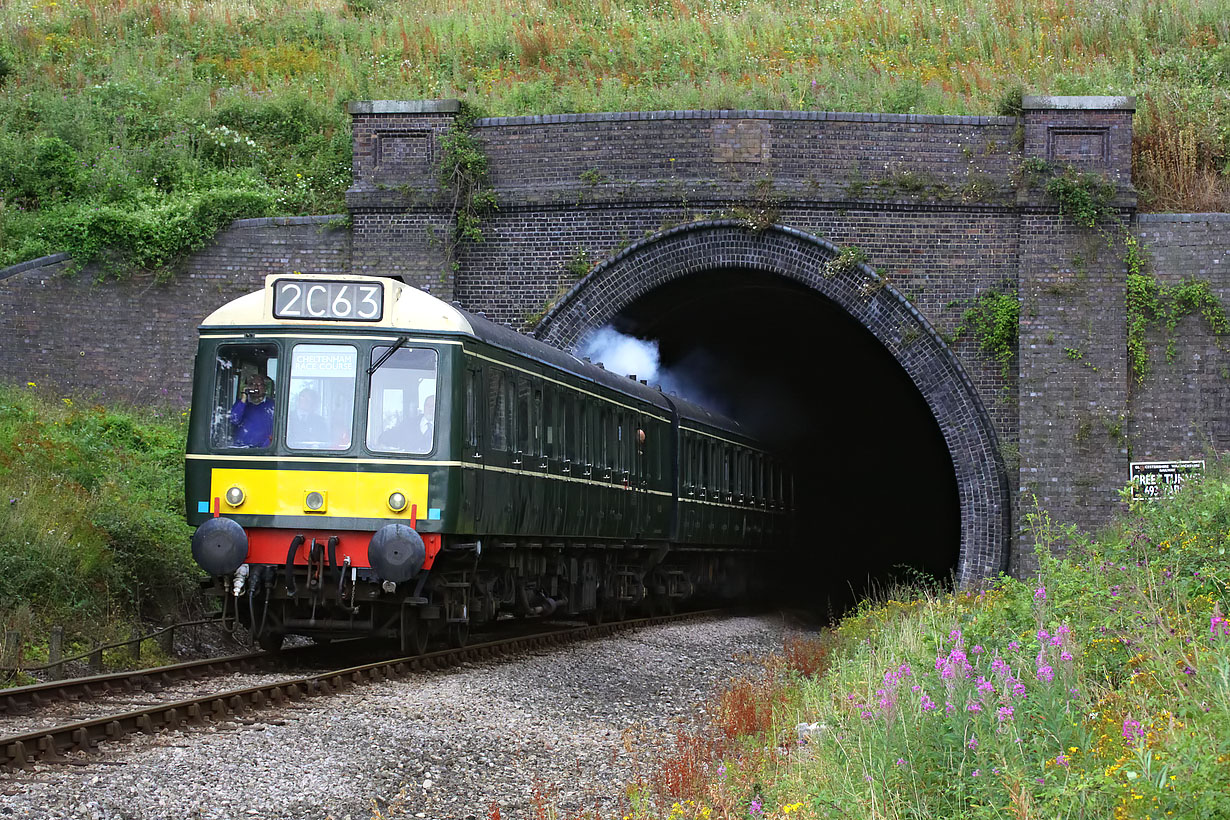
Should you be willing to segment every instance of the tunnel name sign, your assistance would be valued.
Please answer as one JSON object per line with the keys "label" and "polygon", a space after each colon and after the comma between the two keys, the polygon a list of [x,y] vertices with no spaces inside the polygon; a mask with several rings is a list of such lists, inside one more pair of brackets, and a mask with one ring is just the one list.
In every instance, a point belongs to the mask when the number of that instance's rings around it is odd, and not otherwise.
{"label": "tunnel name sign", "polygon": [[1168,497],[1176,493],[1188,477],[1202,474],[1206,465],[1203,460],[1188,461],[1156,462],[1134,462],[1130,464],[1131,496],[1133,500]]}

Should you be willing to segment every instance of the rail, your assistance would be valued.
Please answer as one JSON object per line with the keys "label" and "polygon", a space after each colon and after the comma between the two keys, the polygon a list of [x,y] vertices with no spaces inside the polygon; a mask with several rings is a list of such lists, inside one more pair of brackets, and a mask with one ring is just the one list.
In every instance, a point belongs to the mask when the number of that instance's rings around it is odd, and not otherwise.
{"label": "rail", "polygon": [[457,666],[468,661],[485,661],[549,647],[606,637],[617,633],[651,626],[724,614],[727,610],[709,610],[671,615],[665,615],[509,638],[458,649],[447,649],[420,655],[388,659],[318,674],[188,699],[128,712],[0,738],[0,769],[25,768],[38,761],[62,761],[64,753],[91,752],[100,741],[115,741],[134,732],[152,733],[189,724],[203,725],[253,710],[309,697],[327,695],[370,681],[379,681]]}

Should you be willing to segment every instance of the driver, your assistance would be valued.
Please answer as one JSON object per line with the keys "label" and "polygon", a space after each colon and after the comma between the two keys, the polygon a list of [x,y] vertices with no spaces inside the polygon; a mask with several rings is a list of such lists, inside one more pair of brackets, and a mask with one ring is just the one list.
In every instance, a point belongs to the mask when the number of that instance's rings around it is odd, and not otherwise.
{"label": "driver", "polygon": [[246,378],[244,388],[231,410],[230,421],[234,428],[234,445],[241,447],[268,447],[272,440],[274,409],[273,399],[269,395],[272,385],[272,380],[258,373],[251,373]]}
{"label": "driver", "polygon": [[320,399],[316,390],[307,386],[297,394],[295,408],[288,421],[288,444],[293,447],[310,448],[318,449],[327,447],[331,438],[328,424],[319,411]]}

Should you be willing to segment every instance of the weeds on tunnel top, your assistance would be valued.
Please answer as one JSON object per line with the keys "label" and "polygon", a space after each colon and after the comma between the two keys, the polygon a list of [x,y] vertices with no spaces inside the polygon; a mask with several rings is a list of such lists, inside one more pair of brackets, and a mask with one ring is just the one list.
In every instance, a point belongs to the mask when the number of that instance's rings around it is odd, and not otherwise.
{"label": "weeds on tunnel top", "polygon": [[1115,527],[1093,539],[1036,514],[1030,516],[1040,570],[1024,582],[1005,578],[983,592],[914,595],[904,588],[862,607],[818,639],[791,637],[782,658],[769,661],[763,678],[735,681],[718,699],[710,728],[678,736],[673,748],[658,756],[652,774],[630,787],[631,818],[965,818],[1224,818],[1230,796],[1230,584],[1230,472],[1223,461],[1171,500],[1133,503]]}

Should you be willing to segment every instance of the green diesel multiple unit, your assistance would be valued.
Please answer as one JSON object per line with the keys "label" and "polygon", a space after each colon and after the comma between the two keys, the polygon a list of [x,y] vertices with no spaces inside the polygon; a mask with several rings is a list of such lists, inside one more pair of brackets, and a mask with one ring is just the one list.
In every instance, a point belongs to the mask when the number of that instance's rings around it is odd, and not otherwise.
{"label": "green diesel multiple unit", "polygon": [[195,560],[215,579],[215,590],[265,646],[278,646],[288,632],[323,637],[357,634],[399,637],[406,649],[421,651],[432,633],[462,644],[471,626],[508,614],[619,617],[631,606],[666,610],[690,598],[727,599],[741,595],[750,572],[789,536],[791,477],[738,424],[630,378],[621,377],[388,278],[293,275],[268,277],[264,290],[235,300],[211,314],[200,328],[186,466],[186,497]]}

